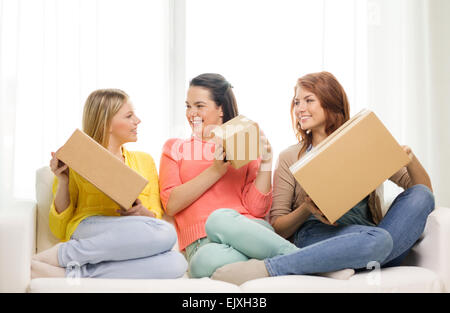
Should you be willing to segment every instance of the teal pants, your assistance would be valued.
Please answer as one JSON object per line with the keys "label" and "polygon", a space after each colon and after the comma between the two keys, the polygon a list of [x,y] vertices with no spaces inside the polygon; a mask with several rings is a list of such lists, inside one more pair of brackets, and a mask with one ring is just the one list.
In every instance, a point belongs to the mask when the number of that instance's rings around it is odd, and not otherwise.
{"label": "teal pants", "polygon": [[186,248],[186,257],[189,263],[189,275],[193,278],[209,277],[219,268],[225,265],[241,261],[245,261],[252,258],[261,260],[281,255],[285,255],[300,250],[295,245],[275,233],[273,229],[266,221],[247,218],[236,211],[231,209],[220,209],[215,211],[209,216],[205,226],[207,237],[197,240]]}

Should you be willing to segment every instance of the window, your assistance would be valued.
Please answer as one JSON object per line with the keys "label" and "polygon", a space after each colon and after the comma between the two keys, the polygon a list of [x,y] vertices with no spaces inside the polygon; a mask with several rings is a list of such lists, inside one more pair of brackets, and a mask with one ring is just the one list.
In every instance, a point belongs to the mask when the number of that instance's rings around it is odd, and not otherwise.
{"label": "window", "polygon": [[169,131],[168,91],[169,43],[169,5],[167,0],[63,0],[23,0],[19,1],[1,0],[0,19],[1,117],[1,180],[2,198],[9,197],[35,199],[35,173],[38,168],[49,164],[50,152],[55,150],[64,143],[75,128],[80,128],[84,102],[92,90],[102,88],[119,88],[128,93],[142,122],[140,126],[138,143],[128,146],[133,150],[142,150],[159,157],[163,143]]}
{"label": "window", "polygon": [[289,108],[297,78],[310,72],[326,70],[336,75],[346,90],[350,100],[353,114],[366,105],[366,1],[360,0],[270,0],[169,0],[40,0],[0,0],[0,173],[1,200],[7,197],[34,199],[35,171],[49,163],[50,153],[62,145],[75,128],[81,128],[82,107],[89,93],[98,88],[120,88],[128,93],[141,120],[138,143],[127,145],[129,149],[150,152],[158,166],[162,146],[169,137],[190,135],[190,130],[184,117],[184,102],[188,81],[199,74],[207,72],[216,72],[225,76],[234,87],[240,113],[258,122],[272,144],[275,159],[282,150],[297,142],[291,126]]}
{"label": "window", "polygon": [[[367,105],[365,98],[366,94],[366,14],[365,1],[353,0],[333,1],[283,0],[279,1],[257,0],[188,0],[186,4],[186,81],[202,73],[213,72],[222,74],[234,87],[240,113],[258,122],[272,144],[275,160],[282,150],[297,142],[292,129],[290,117],[290,105],[294,92],[294,87],[298,78],[308,73],[325,70],[333,73],[344,87],[350,100],[352,115]],[[178,103],[179,108],[183,108],[183,103]]]}

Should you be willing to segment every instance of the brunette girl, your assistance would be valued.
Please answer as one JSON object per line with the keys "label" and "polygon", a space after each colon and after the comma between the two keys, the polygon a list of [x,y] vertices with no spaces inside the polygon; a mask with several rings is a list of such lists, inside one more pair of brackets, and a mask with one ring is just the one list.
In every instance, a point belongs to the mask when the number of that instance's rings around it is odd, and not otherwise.
{"label": "brunette girl", "polygon": [[218,74],[203,74],[192,79],[187,95],[186,104],[186,118],[193,132],[190,139],[169,139],[164,146],[160,166],[160,181],[161,199],[167,215],[174,216],[178,237],[180,250],[184,251],[189,264],[189,275],[194,278],[211,276],[216,269],[224,265],[253,258],[261,259],[289,253],[298,250],[293,244],[276,234],[264,218],[270,209],[272,201],[271,175],[272,161],[270,144],[262,133],[256,136],[264,147],[262,157],[238,169],[231,167],[222,146],[214,140],[211,132],[214,127],[221,125],[238,115],[238,110],[232,87],[224,77]]}
{"label": "brunette girl", "polygon": [[[344,89],[333,75],[327,72],[321,72],[307,75],[299,79],[295,87],[295,93],[291,105],[291,115],[295,133],[300,143],[288,148],[280,154],[278,164],[274,176],[274,190],[273,203],[270,214],[272,226],[278,234],[293,241],[300,249],[292,254],[268,258],[263,261],[253,260],[227,265],[217,270],[213,278],[240,284],[247,280],[262,277],[298,274],[311,274],[342,270],[341,275],[348,277],[354,273],[353,269],[364,269],[374,261],[384,267],[399,265],[423,232],[427,218],[434,208],[434,197],[429,176],[409,147],[403,146],[410,158],[410,163],[392,176],[390,180],[406,190],[397,196],[384,218],[381,212],[381,198],[375,190],[337,221],[336,225],[330,225],[290,172],[289,167],[297,161],[331,134],[349,119],[349,105]],[[348,147],[357,153],[357,147]]]}

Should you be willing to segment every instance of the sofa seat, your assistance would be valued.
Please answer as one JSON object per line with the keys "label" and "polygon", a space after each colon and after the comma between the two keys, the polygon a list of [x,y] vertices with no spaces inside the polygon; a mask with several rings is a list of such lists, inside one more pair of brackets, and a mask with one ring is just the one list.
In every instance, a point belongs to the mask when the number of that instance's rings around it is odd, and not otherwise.
{"label": "sofa seat", "polygon": [[[450,239],[450,208],[438,207],[430,214],[423,236],[414,246],[402,266],[382,269],[372,269],[357,273],[346,281],[311,275],[298,275],[274,277],[252,280],[239,286],[207,278],[191,279],[185,274],[183,278],[164,280],[109,279],[69,278],[42,278],[30,279],[30,267],[32,255],[49,248],[59,241],[49,232],[48,217],[52,196],[51,190],[53,179],[53,175],[48,167],[37,170],[36,191],[36,201],[12,204],[0,209],[0,292],[21,292],[40,293],[63,292],[103,292],[190,293],[301,293],[359,292],[408,293],[450,292],[450,250],[448,246]],[[172,222],[166,215],[165,219]],[[177,243],[173,249],[178,249]]]}
{"label": "sofa seat", "polygon": [[335,292],[346,293],[356,292],[411,293],[439,293],[444,291],[443,284],[437,275],[432,271],[425,268],[402,266],[392,268],[382,269],[381,271],[373,270],[356,274],[348,280],[339,280],[316,276],[302,275],[273,277],[253,280],[245,283],[240,286],[206,278],[198,279],[190,279],[186,278],[162,280],[106,279],[83,278],[79,279],[53,278],[41,278],[31,280],[28,292],[33,293],[76,293],[80,292],[89,293],[93,292],[110,293],[245,293],[331,293]]}
{"label": "sofa seat", "polygon": [[380,270],[372,270],[357,273],[348,280],[340,280],[317,276],[307,275],[284,276],[259,279],[246,282],[240,286],[242,292],[249,293],[276,293],[280,292],[285,293],[372,293],[376,292],[387,293],[439,293],[444,291],[444,286],[439,278],[433,271],[419,267],[400,266],[400,267],[385,268]]}
{"label": "sofa seat", "polygon": [[39,278],[31,280],[29,287],[28,292],[33,293],[127,293],[237,293],[241,292],[240,288],[233,284],[212,280],[210,278],[194,279],[184,278],[175,279],[110,279],[88,278],[75,279],[59,278]]}

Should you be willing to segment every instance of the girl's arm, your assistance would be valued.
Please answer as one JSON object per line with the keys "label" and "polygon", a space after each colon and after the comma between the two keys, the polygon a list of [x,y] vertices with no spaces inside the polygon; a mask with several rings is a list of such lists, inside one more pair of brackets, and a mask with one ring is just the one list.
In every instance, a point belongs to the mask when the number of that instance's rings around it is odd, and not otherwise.
{"label": "girl's arm", "polygon": [[57,189],[56,194],[54,199],[54,203],[55,209],[58,214],[62,213],[69,208],[70,202],[69,182],[67,181],[60,181],[57,185]]}
{"label": "girl's arm", "polygon": [[262,146],[261,161],[260,167],[257,175],[255,181],[255,185],[258,190],[263,194],[267,194],[272,188],[272,151],[271,146],[268,140],[262,131],[260,131],[260,142]]}
{"label": "girl's arm", "polygon": [[307,208],[307,202],[303,202],[298,208],[285,215],[280,216],[273,220],[272,225],[277,233],[284,238],[288,238],[292,236],[301,226],[309,217],[311,213]]}
{"label": "girl's arm", "polygon": [[58,181],[57,187],[56,194],[54,198],[54,206],[57,213],[62,213],[69,207],[70,203],[69,180],[69,169],[67,165],[57,159],[54,152],[51,153],[52,158],[50,162],[50,168],[56,177]]}
{"label": "girl's arm", "polygon": [[195,201],[224,175],[228,169],[229,162],[223,162],[224,156],[223,149],[218,148],[215,153],[215,160],[212,165],[194,178],[185,183],[181,182],[179,161],[183,158],[179,153],[182,142],[175,139],[171,139],[164,145],[160,163],[160,196],[167,215],[172,216],[185,209]]}
{"label": "girl's arm", "polygon": [[295,179],[288,167],[297,159],[297,150],[293,151],[285,151],[280,154],[274,173],[273,200],[272,207],[270,213],[271,219],[271,223],[277,233],[284,238],[288,238],[292,236],[309,217],[311,214],[307,207],[308,203],[304,200],[296,209],[294,206],[296,195],[295,193],[296,183]]}
{"label": "girl's arm", "polygon": [[[57,238],[62,239],[66,236],[66,229],[69,222],[72,218],[74,213],[77,206],[78,192],[78,186],[75,180],[74,175],[72,171],[70,171],[68,184],[62,183],[55,177],[53,185],[53,191],[54,197],[51,206],[49,214],[49,226],[51,231]],[[66,204],[67,199],[66,196],[66,191],[68,195],[68,204]],[[67,187],[67,191],[65,190]]]}
{"label": "girl's arm", "polygon": [[147,159],[148,173],[149,186],[150,188],[149,193],[147,197],[142,197],[142,203],[150,212],[154,214],[155,217],[161,219],[163,214],[163,209],[162,211],[161,205],[159,187],[159,183],[157,170],[153,159],[150,155],[146,154]]}
{"label": "girl's arm", "polygon": [[406,167],[411,180],[412,185],[414,185],[421,184],[426,186],[433,192],[431,181],[429,175],[416,157],[409,146],[401,146],[408,155],[411,161],[410,162]]}
{"label": "girl's arm", "polygon": [[255,185],[258,190],[263,194],[266,194],[271,191],[272,187],[271,185],[272,173],[271,169],[272,165],[272,161],[261,161],[260,167],[257,175],[255,181]]}
{"label": "girl's arm", "polygon": [[171,192],[166,207],[166,212],[169,216],[173,216],[186,208],[199,198],[204,193],[220,179],[226,172],[230,163],[222,160],[215,160],[212,166],[211,166],[198,175],[198,176],[187,182],[174,188]]}
{"label": "girl's arm", "polygon": [[247,174],[242,200],[244,205],[250,214],[255,217],[262,218],[266,216],[270,209],[272,202],[272,151],[270,143],[262,131],[260,129],[261,160],[249,162]]}

